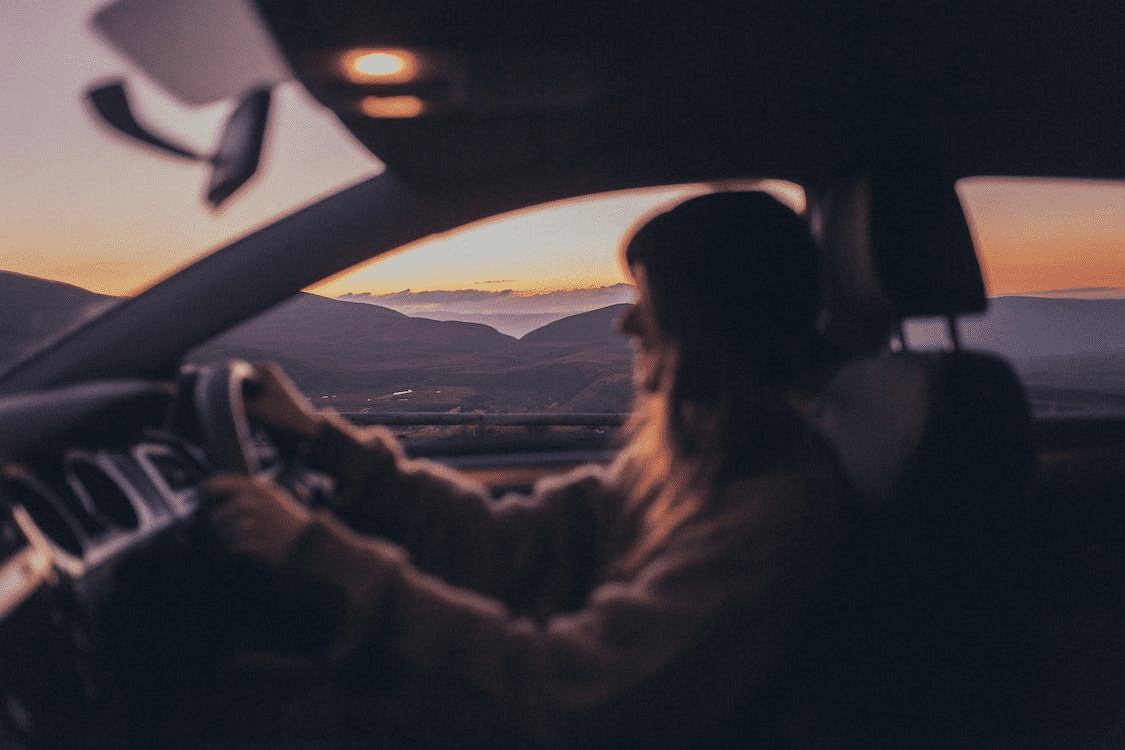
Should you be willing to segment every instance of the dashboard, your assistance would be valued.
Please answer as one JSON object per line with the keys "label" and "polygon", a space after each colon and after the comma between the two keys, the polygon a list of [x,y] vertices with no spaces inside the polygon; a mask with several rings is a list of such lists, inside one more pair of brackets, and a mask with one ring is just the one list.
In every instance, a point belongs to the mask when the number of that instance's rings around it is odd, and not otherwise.
{"label": "dashboard", "polygon": [[[205,690],[223,659],[249,643],[273,651],[301,653],[333,627],[328,619],[310,629],[289,631],[278,623],[310,621],[307,612],[321,610],[318,591],[281,590],[266,571],[223,554],[211,533],[202,486],[209,474],[224,470],[251,471],[269,476],[315,507],[333,490],[330,478],[303,466],[289,446],[248,422],[241,402],[252,368],[238,361],[185,369],[175,381],[125,380],[97,382],[0,398],[0,748],[139,747],[161,732],[159,717],[185,695]],[[457,466],[499,491],[526,488],[538,478],[589,460],[606,460],[607,450],[569,439],[560,445],[548,432],[529,454],[527,440],[496,443],[479,437],[464,456],[441,444],[429,456]],[[412,455],[427,455],[426,446],[415,446]]]}
{"label": "dashboard", "polygon": [[15,509],[15,519],[27,537],[44,542],[57,567],[74,578],[82,577],[164,531],[178,521],[190,517],[198,506],[198,485],[205,475],[205,458],[182,441],[150,434],[141,436],[136,443],[110,448],[70,447],[30,466],[13,463],[2,467],[3,495],[7,504]]}
{"label": "dashboard", "polygon": [[[59,571],[75,579],[84,578],[132,548],[138,547],[194,512],[199,503],[198,484],[207,473],[208,459],[203,448],[183,435],[185,425],[175,388],[162,383],[128,381],[91,384],[0,400],[0,496],[14,526],[13,535],[52,560]],[[10,610],[15,602],[5,597],[0,603],[0,611]]]}
{"label": "dashboard", "polygon": [[[207,372],[185,371],[176,382],[133,380],[92,383],[0,399],[0,748],[134,746],[152,734],[146,724],[165,702],[201,676],[239,630],[238,607],[248,612],[257,602],[239,594],[251,575],[218,553],[205,522],[201,484],[210,472],[229,466],[216,449],[215,429],[233,433],[230,409],[217,408],[214,401],[239,380],[223,381],[231,367],[221,366],[208,381]],[[242,429],[250,437],[242,447],[260,471],[281,474],[278,452],[266,437]]]}

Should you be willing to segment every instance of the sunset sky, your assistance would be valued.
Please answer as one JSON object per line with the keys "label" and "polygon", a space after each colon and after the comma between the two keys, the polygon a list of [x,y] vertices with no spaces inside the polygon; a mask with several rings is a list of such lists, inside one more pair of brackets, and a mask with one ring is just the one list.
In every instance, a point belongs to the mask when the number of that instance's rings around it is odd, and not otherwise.
{"label": "sunset sky", "polygon": [[[181,103],[133,71],[117,53],[86,30],[85,20],[104,0],[4,0],[0,16],[0,92],[6,107],[0,126],[0,268],[75,284],[104,294],[131,294],[204,253],[326,193],[377,173],[382,167],[292,83],[279,88],[261,175],[216,216],[201,201],[207,175],[204,167],[163,157],[112,138],[92,123],[80,100],[90,83],[124,74],[142,118],[160,130],[202,151],[211,151],[230,105],[193,107]],[[402,253],[315,289],[322,294],[438,289],[554,289],[563,286],[597,287],[623,281],[616,254],[621,236],[636,219],[662,203],[689,195],[691,190],[663,190],[602,200],[591,206],[562,205],[478,225],[423,250]],[[1088,182],[1034,185],[998,180],[977,180],[962,184],[992,294],[1082,289],[1081,294],[1125,296],[1125,186]]]}
{"label": "sunset sky", "polygon": [[1036,181],[995,178],[975,178],[961,181],[958,192],[967,209],[990,295],[1030,292],[1055,293],[1074,290],[1075,296],[1125,296],[1125,187],[1124,183],[1089,180]]}

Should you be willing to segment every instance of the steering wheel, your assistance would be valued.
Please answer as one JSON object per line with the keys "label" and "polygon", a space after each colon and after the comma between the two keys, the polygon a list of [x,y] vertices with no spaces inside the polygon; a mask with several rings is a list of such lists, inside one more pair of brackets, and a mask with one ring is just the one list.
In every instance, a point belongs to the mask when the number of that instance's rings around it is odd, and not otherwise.
{"label": "steering wheel", "polygon": [[226,362],[208,365],[194,370],[191,385],[195,414],[209,455],[218,469],[258,474],[265,469],[245,408],[245,398],[254,388],[254,367],[247,362],[235,359]]}
{"label": "steering wheel", "polygon": [[255,368],[246,361],[235,359],[194,368],[185,374],[184,389],[190,391],[193,408],[201,439],[215,470],[240,472],[269,477],[288,489],[300,500],[311,507],[325,505],[333,490],[333,482],[327,475],[302,465],[295,441],[284,435],[271,435],[260,425],[256,425],[248,418],[245,406],[246,398],[252,397],[258,387]]}
{"label": "steering wheel", "polygon": [[[187,369],[181,385],[185,399],[190,398],[200,439],[215,472],[241,472],[267,477],[284,487],[307,506],[316,507],[326,504],[334,488],[332,480],[326,475],[303,464],[294,442],[281,435],[271,435],[247,416],[246,401],[259,388],[254,367],[246,361],[236,359]],[[284,608],[307,609],[322,595],[286,586],[282,597],[271,575],[253,565],[240,564],[221,555],[213,570],[225,577],[226,592],[239,592],[227,598],[245,612],[240,615],[255,633],[257,641],[292,642],[309,637],[305,632],[289,633],[279,622],[305,623],[309,616],[298,617]],[[285,611],[276,618],[265,618],[266,626],[254,609]]]}

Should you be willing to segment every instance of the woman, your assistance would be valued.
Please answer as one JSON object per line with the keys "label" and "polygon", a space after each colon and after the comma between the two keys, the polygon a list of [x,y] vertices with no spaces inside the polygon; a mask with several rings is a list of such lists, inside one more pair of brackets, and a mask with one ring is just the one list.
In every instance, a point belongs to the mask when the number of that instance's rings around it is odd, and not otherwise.
{"label": "woman", "polygon": [[[818,291],[816,251],[803,220],[765,193],[718,193],[691,199],[643,224],[627,242],[624,258],[638,288],[638,301],[622,324],[635,343],[636,404],[622,452],[610,467],[589,467],[538,485],[531,496],[491,500],[484,489],[434,464],[408,460],[388,432],[354,427],[332,413],[315,411],[275,367],[260,368],[261,395],[248,405],[253,417],[273,429],[308,439],[310,460],[338,480],[333,512],[311,512],[270,481],[228,474],[211,479],[215,525],[232,550],[276,568],[286,577],[338,591],[346,605],[326,658],[344,695],[368,695],[356,710],[370,720],[375,741],[504,745],[684,747],[746,740],[746,730],[762,741],[770,716],[766,691],[834,567],[845,537],[843,486],[832,453],[800,416],[798,391],[813,340]],[[379,688],[374,699],[362,689],[368,681]]]}

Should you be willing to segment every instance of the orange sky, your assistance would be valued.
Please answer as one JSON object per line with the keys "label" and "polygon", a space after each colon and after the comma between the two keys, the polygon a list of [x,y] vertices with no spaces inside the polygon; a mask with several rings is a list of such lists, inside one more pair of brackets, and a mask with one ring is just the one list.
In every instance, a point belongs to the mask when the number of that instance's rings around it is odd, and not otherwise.
{"label": "orange sky", "polygon": [[[409,289],[416,291],[472,289],[495,291],[510,289],[539,292],[605,286],[628,281],[618,259],[621,242],[638,220],[663,207],[713,188],[704,184],[613,193],[539,206],[482,222],[409,247],[312,288],[316,293],[331,296],[359,292],[386,293]],[[770,190],[799,210],[804,208],[804,192],[794,184],[775,180],[726,183],[723,188],[758,186]]]}
{"label": "orange sky", "polygon": [[1089,180],[1034,180],[1003,178],[973,178],[960,181],[958,189],[969,218],[989,293],[995,295],[1099,287],[1121,287],[1125,296],[1125,183]]}
{"label": "orange sky", "polygon": [[408,247],[313,287],[311,291],[327,296],[364,292],[379,294],[409,289],[416,291],[473,289],[485,291],[517,290],[542,292],[562,289],[607,286],[627,280],[617,257],[621,240],[638,219],[661,206],[707,189],[701,185],[610,194],[579,201],[562,201],[487,220]]}
{"label": "orange sky", "polygon": [[[558,288],[560,278],[575,287],[607,285],[624,280],[616,255],[620,241],[636,220],[665,203],[679,201],[706,186],[611,195],[590,200],[561,202],[484,222],[434,241],[421,243],[313,288],[328,296],[364,291],[383,293],[405,289],[422,290],[471,288],[489,290]],[[1093,287],[1121,287],[1101,293],[1125,296],[1125,184],[1086,180],[1035,180],[981,177],[962,180],[957,187],[969,218],[990,295],[1068,290],[1088,290]]]}

